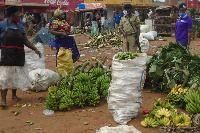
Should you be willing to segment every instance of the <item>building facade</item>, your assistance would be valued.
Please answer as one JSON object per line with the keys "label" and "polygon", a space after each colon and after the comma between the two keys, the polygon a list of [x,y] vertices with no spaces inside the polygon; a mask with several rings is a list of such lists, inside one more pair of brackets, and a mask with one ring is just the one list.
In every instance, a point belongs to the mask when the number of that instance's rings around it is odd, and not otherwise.
{"label": "building facade", "polygon": [[178,4],[178,0],[165,0],[165,5],[168,6],[177,6]]}
{"label": "building facade", "polygon": [[132,6],[136,9],[137,8],[142,8],[151,7],[152,5],[152,0],[84,0],[84,3],[102,3],[106,4],[107,8],[107,13],[106,17],[109,18],[113,18],[115,13],[116,10],[117,12],[117,10],[121,12],[119,13],[122,13],[123,7],[123,5],[128,4],[134,5]]}

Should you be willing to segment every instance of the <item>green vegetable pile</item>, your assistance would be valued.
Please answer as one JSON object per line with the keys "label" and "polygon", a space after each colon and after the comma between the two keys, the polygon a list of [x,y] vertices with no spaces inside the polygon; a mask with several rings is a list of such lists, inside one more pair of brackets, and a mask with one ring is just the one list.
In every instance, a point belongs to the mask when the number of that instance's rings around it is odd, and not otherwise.
{"label": "green vegetable pile", "polygon": [[118,54],[115,58],[115,59],[122,60],[134,59],[134,58],[138,57],[138,54],[136,53],[131,53],[127,52],[129,53],[124,53]]}
{"label": "green vegetable pile", "polygon": [[90,63],[86,62],[83,66],[79,65],[75,67],[72,71],[70,76],[65,76],[61,81],[57,83],[57,86],[53,86],[49,87],[48,92],[49,90],[49,94],[46,101],[45,106],[46,109],[55,110],[63,110],[65,111],[70,110],[74,106],[82,107],[82,108],[87,105],[92,106],[97,106],[100,102],[100,97],[102,96],[106,99],[107,99],[108,91],[110,84],[110,80],[111,76],[110,72],[107,71],[102,68],[97,66],[93,68],[91,66],[87,72],[85,72],[85,70],[86,66]]}
{"label": "green vegetable pile", "polygon": [[[178,43],[171,43],[167,46],[163,47],[162,51],[158,54],[152,56],[152,57],[147,64],[147,75],[146,86],[148,86],[149,85],[152,89],[152,91],[164,93],[169,93],[173,87],[177,84],[183,84],[183,82],[184,86],[190,87],[195,84],[200,85],[200,58],[196,55],[191,55],[191,54],[186,48],[182,46]],[[174,69],[180,69],[186,71],[189,75],[186,76],[183,72],[177,71]],[[184,82],[187,77],[187,83],[185,83]]]}

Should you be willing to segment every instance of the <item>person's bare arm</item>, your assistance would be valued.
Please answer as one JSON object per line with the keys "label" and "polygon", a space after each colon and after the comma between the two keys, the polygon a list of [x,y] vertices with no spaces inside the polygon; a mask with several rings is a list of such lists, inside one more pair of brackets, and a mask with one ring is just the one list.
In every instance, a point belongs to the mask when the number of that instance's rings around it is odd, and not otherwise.
{"label": "person's bare arm", "polygon": [[65,32],[60,32],[55,29],[51,29],[50,32],[52,34],[56,36],[67,36],[67,33]]}
{"label": "person's bare arm", "polygon": [[38,52],[38,49],[34,46],[33,46],[29,40],[28,40],[26,36],[24,36],[23,41],[25,46],[26,46],[34,51],[35,51],[35,53],[39,55],[40,59],[42,55],[41,54],[39,50]]}

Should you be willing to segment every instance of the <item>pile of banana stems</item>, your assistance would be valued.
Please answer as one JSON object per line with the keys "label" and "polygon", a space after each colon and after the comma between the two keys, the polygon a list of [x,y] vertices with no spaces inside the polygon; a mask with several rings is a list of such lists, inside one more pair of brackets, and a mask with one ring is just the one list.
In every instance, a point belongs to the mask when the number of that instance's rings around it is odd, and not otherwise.
{"label": "pile of banana stems", "polygon": [[89,47],[95,47],[100,48],[108,46],[121,46],[122,44],[122,39],[120,35],[120,34],[115,31],[108,30],[106,31],[105,31],[91,38],[90,39],[85,45]]}

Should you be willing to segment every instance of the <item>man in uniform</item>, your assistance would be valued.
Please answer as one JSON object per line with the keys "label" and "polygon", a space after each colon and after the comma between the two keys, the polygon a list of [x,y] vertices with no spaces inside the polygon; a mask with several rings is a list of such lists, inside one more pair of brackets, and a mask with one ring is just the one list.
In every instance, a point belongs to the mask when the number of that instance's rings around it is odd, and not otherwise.
{"label": "man in uniform", "polygon": [[33,32],[33,22],[31,22],[35,19],[34,18],[31,14],[27,13],[27,17],[26,20],[28,27],[28,35],[31,36],[32,36]]}
{"label": "man in uniform", "polygon": [[130,4],[126,4],[125,6],[124,4],[124,9],[123,13],[124,13],[123,17],[121,18],[120,25],[120,31],[123,36],[123,52],[136,52],[138,46],[139,50],[140,50],[139,38],[140,32],[140,21],[138,16],[135,16],[135,15],[132,10],[132,5]]}

